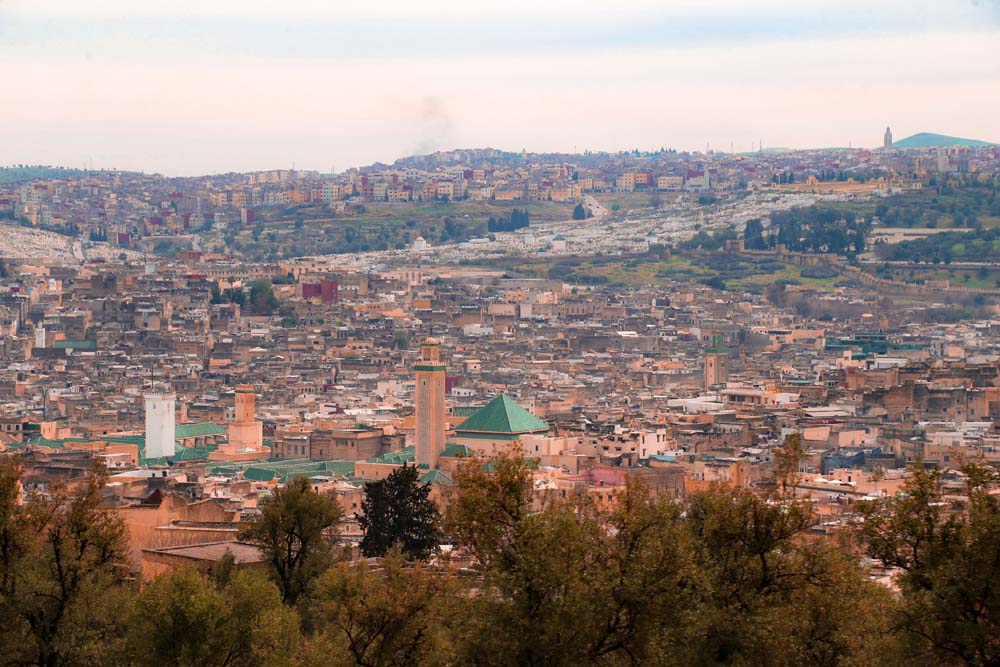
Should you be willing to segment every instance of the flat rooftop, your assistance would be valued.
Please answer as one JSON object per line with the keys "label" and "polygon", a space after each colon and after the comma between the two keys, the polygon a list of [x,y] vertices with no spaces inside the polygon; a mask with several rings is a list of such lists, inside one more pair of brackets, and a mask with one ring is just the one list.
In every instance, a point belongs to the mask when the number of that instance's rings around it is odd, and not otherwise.
{"label": "flat rooftop", "polygon": [[237,564],[262,562],[264,558],[261,549],[255,545],[238,542],[213,542],[181,546],[143,550],[144,553],[152,553],[172,556],[194,560],[215,562],[221,560],[227,552],[231,554]]}

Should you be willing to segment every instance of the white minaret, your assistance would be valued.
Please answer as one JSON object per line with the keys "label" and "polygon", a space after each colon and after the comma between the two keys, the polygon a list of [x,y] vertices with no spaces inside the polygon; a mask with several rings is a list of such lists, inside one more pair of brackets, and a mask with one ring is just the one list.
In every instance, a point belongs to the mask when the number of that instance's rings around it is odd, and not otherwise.
{"label": "white minaret", "polygon": [[173,392],[163,391],[145,395],[145,458],[173,457],[175,453],[175,404],[176,396]]}
{"label": "white minaret", "polygon": [[35,341],[34,348],[45,348],[46,338],[46,333],[44,325],[40,324],[35,330]]}

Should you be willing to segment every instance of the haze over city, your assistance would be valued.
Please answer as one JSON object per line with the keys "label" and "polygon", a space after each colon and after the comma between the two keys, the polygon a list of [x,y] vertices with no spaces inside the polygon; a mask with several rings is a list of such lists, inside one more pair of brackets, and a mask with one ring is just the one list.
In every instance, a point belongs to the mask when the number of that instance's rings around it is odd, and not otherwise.
{"label": "haze over city", "polygon": [[524,1],[486,4],[459,2],[342,4],[308,1],[139,3],[114,0],[91,2],[8,0],[0,4],[0,61],[7,93],[0,109],[0,161],[139,170],[177,175],[292,167],[328,171],[444,149],[484,147],[545,152],[668,148],[748,151],[759,146],[802,148],[879,145],[874,129],[891,123],[899,136],[925,131],[1000,141],[995,115],[978,112],[1000,106],[1000,6],[995,2],[779,2],[550,2],[543,7]]}

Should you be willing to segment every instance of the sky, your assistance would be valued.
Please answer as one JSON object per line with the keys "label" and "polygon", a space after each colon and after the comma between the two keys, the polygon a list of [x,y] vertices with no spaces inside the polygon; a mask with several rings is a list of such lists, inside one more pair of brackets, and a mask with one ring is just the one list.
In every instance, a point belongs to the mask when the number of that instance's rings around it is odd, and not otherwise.
{"label": "sky", "polygon": [[335,0],[167,0],[0,0],[0,164],[45,164],[191,175],[293,167],[329,172],[429,151],[488,146],[505,150],[566,151],[674,148],[681,150],[750,150],[759,146],[800,148],[880,145],[887,124],[897,139],[924,131],[1000,142],[1000,0],[615,0],[503,0],[383,0],[377,4]]}

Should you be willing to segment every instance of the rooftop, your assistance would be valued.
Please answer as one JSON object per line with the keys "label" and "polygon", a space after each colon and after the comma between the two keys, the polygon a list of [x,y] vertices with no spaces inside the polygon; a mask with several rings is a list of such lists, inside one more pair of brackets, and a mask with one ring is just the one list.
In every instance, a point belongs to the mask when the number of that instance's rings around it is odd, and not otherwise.
{"label": "rooftop", "polygon": [[502,393],[464,421],[456,429],[456,433],[484,433],[517,434],[544,432],[549,430],[549,425],[533,415]]}

